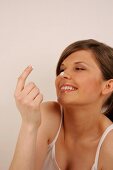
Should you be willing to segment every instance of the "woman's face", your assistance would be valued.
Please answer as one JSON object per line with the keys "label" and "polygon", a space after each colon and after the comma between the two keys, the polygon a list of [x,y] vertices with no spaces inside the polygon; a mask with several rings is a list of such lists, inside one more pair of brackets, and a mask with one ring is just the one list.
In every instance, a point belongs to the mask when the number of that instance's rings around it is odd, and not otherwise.
{"label": "woman's face", "polygon": [[104,81],[102,78],[102,74],[97,63],[95,58],[92,52],[90,51],[80,50],[69,55],[63,62],[60,67],[60,72],[64,72],[62,76],[62,74],[59,74],[56,78],[55,84],[56,86],[56,90],[57,96],[59,103],[64,104],[84,105],[94,103],[100,100],[101,94],[102,89]]}

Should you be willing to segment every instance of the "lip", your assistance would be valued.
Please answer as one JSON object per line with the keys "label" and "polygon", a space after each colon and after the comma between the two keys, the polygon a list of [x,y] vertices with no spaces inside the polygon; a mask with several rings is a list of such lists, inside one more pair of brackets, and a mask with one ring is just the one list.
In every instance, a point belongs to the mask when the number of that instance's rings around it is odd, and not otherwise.
{"label": "lip", "polygon": [[[65,92],[69,92],[76,91],[77,90],[77,86],[76,88],[75,85],[67,83],[60,85],[59,89],[61,90],[59,91]],[[69,87],[67,89],[64,87]]]}

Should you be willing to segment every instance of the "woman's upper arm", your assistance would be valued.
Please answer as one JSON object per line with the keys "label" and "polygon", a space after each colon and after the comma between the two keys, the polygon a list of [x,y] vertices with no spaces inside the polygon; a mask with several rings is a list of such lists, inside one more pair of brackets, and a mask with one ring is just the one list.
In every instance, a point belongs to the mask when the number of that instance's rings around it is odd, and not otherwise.
{"label": "woman's upper arm", "polygon": [[36,165],[37,169],[35,170],[38,170],[42,168],[47,152],[48,148],[48,146],[50,139],[54,137],[58,129],[59,124],[60,120],[59,112],[60,110],[59,105],[55,102],[48,102],[46,103],[42,103],[41,108],[41,124],[38,131],[37,136],[37,142],[36,147],[37,145],[36,152]]}

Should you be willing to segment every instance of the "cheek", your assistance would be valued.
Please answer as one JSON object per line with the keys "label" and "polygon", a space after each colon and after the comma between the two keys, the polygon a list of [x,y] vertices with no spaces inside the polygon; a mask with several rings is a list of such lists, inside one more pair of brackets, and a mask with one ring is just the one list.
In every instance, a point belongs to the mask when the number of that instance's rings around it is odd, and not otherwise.
{"label": "cheek", "polygon": [[83,87],[83,90],[87,92],[88,95],[94,95],[92,94],[96,95],[94,94],[100,94],[102,89],[102,87],[100,79],[95,79],[89,78],[91,79],[86,80]]}
{"label": "cheek", "polygon": [[58,89],[58,88],[60,81],[59,77],[56,77],[55,82],[56,92]]}

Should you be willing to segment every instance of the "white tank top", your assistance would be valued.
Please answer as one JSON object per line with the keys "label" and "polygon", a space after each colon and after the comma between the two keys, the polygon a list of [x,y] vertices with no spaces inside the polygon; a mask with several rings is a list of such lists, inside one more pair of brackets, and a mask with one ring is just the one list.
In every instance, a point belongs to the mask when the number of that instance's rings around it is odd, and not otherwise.
{"label": "white tank top", "polygon": [[[55,157],[55,144],[57,140],[58,136],[59,135],[62,123],[62,117],[61,115],[61,120],[59,128],[57,133],[54,139],[51,144],[48,145],[48,149],[45,161],[44,160],[44,164],[42,170],[61,170],[58,165]],[[96,153],[94,163],[91,169],[92,170],[97,170],[98,165],[99,153],[103,142],[108,133],[112,130],[113,130],[113,124],[112,124],[108,127],[107,128],[102,135],[102,136],[99,142]]]}

